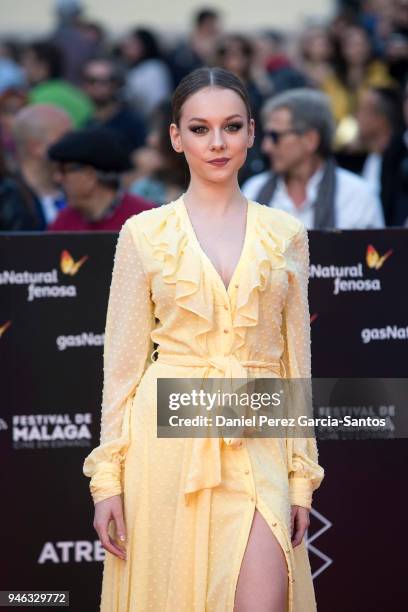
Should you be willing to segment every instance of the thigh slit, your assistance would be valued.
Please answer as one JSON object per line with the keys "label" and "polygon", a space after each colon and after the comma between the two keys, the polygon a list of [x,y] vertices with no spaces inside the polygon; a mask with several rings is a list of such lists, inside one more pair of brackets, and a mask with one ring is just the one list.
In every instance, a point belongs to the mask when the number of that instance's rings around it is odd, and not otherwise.
{"label": "thigh slit", "polygon": [[285,530],[277,519],[273,518],[269,518],[270,514],[259,499],[252,511],[249,513],[248,518],[242,528],[240,542],[242,542],[232,574],[232,581],[228,605],[228,612],[233,612],[235,599],[239,576],[244,556],[248,544],[250,532],[256,509],[262,516],[281,548],[285,559],[288,581],[286,608],[288,612],[292,612],[293,606],[293,569],[291,553],[291,545]]}

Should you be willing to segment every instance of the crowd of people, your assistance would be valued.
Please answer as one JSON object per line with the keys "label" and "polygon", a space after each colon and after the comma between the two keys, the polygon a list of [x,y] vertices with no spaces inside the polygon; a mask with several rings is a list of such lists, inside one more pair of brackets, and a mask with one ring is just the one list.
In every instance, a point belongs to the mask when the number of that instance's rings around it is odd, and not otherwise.
{"label": "crowd of people", "polygon": [[172,92],[183,77],[199,66],[219,66],[235,73],[246,85],[256,126],[256,139],[238,176],[244,195],[263,204],[279,207],[299,217],[309,229],[334,227],[345,229],[408,227],[408,0],[370,0],[338,3],[338,12],[326,23],[314,23],[303,28],[301,32],[286,34],[271,27],[252,34],[228,31],[218,10],[204,7],[193,15],[190,31],[181,39],[170,39],[145,27],[136,27],[115,41],[102,25],[86,18],[79,0],[58,3],[58,24],[46,39],[28,41],[4,39],[0,41],[0,231],[39,231],[118,230],[129,216],[172,201],[185,191],[189,178],[184,157],[173,150],[169,137]]}

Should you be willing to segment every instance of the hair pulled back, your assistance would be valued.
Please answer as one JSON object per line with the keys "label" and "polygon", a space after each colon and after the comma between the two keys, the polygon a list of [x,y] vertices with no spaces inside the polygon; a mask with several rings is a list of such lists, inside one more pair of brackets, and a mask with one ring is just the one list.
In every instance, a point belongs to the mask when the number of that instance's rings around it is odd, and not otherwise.
{"label": "hair pulled back", "polygon": [[209,86],[229,89],[236,92],[244,102],[247,112],[248,123],[252,116],[248,94],[244,84],[235,74],[228,70],[218,67],[200,67],[186,75],[180,82],[174,92],[171,100],[172,110],[172,120],[178,127],[180,120],[183,105],[189,97],[201,89]]}

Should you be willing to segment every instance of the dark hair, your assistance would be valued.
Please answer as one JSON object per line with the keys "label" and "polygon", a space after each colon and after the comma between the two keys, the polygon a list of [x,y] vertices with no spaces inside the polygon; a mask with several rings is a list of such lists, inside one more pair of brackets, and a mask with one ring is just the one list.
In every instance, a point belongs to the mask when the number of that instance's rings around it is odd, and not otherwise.
{"label": "dark hair", "polygon": [[[345,45],[343,37],[333,39],[333,48],[334,52],[333,57],[333,63],[336,75],[343,85],[348,86],[348,72],[349,66],[344,54],[344,47]],[[356,21],[349,24],[345,32],[345,36],[354,30],[360,31],[365,37],[367,41],[369,49],[368,57],[365,62],[365,67],[366,69],[375,58],[373,43],[371,38],[365,27],[360,22]]]}
{"label": "dark hair", "polygon": [[12,60],[17,63],[20,63],[21,59],[21,54],[24,48],[24,44],[19,41],[15,40],[14,38],[6,39],[3,38],[0,44],[0,46],[2,49],[2,55],[4,55]]}
{"label": "dark hair", "polygon": [[184,191],[187,189],[190,175],[189,168],[184,155],[180,155],[176,153],[171,143],[169,136],[168,127],[171,120],[172,112],[171,105],[169,100],[165,100],[156,106],[151,116],[151,128],[156,130],[158,134],[158,150],[163,160],[161,167],[154,172],[154,177],[167,184],[178,185]]}
{"label": "dark hair", "polygon": [[373,86],[368,89],[376,94],[378,102],[377,107],[378,111],[385,117],[393,130],[399,132],[403,127],[402,96],[400,90],[394,87],[378,86]]}
{"label": "dark hair", "polygon": [[123,67],[117,59],[108,54],[102,52],[91,56],[85,61],[82,67],[81,74],[82,78],[84,78],[87,72],[89,65],[93,63],[102,63],[108,65],[109,67],[112,79],[118,86],[123,86],[125,82],[125,72]]}
{"label": "dark hair", "polygon": [[2,179],[8,175],[8,170],[4,153],[3,145],[1,143],[0,145],[0,179]]}
{"label": "dark hair", "polygon": [[49,41],[37,41],[28,45],[27,50],[33,53],[36,57],[38,61],[46,65],[48,69],[50,79],[60,78],[62,76],[64,68],[64,59],[61,50],[53,43]]}
{"label": "dark hair", "polygon": [[194,17],[194,22],[196,26],[202,26],[205,21],[209,20],[216,19],[219,17],[219,13],[214,9],[206,8],[208,9],[202,9],[197,12]]}
{"label": "dark hair", "polygon": [[221,38],[216,48],[216,55],[223,56],[227,51],[227,45],[236,43],[240,45],[243,53],[247,58],[252,59],[254,51],[253,47],[249,39],[243,35],[233,33],[235,34],[229,34]]}
{"label": "dark hair", "polygon": [[172,119],[175,124],[179,125],[182,107],[186,100],[192,95],[201,89],[209,86],[230,89],[236,92],[240,97],[246,106],[248,122],[252,116],[248,94],[244,84],[239,78],[230,71],[219,67],[200,67],[186,75],[180,82],[174,92],[171,100],[172,106]]}
{"label": "dark hair", "polygon": [[215,64],[223,64],[225,61],[225,57],[230,46],[235,44],[239,46],[243,56],[246,60],[245,65],[239,76],[245,81],[249,81],[251,77],[250,70],[250,64],[254,54],[254,50],[252,44],[248,38],[240,34],[232,33],[234,34],[228,34],[221,38],[216,46],[215,53]]}
{"label": "dark hair", "polygon": [[142,44],[143,50],[141,61],[148,59],[160,59],[162,56],[160,48],[156,37],[151,30],[144,28],[137,28],[132,30],[131,35],[134,38],[139,39]]}
{"label": "dark hair", "polygon": [[265,29],[260,32],[260,34],[261,38],[265,38],[268,39],[273,43],[278,46],[283,46],[286,41],[286,37],[283,31],[272,29]]}

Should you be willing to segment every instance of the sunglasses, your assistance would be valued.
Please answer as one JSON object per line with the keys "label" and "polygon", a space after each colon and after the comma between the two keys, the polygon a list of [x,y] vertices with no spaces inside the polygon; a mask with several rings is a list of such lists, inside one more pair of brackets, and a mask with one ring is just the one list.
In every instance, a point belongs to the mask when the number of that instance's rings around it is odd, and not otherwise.
{"label": "sunglasses", "polygon": [[100,84],[105,85],[114,83],[116,81],[115,77],[111,76],[107,77],[98,77],[86,76],[85,75],[84,80],[87,84],[94,85]]}
{"label": "sunglasses", "polygon": [[288,129],[283,131],[271,130],[265,130],[264,133],[264,137],[268,137],[272,140],[274,144],[279,144],[281,138],[286,135],[293,133],[294,134],[299,134],[299,131],[292,128],[293,129]]}
{"label": "sunglasses", "polygon": [[71,172],[75,172],[83,170],[85,166],[86,165],[82,163],[70,162],[60,162],[56,164],[56,167],[60,173],[64,175]]}

